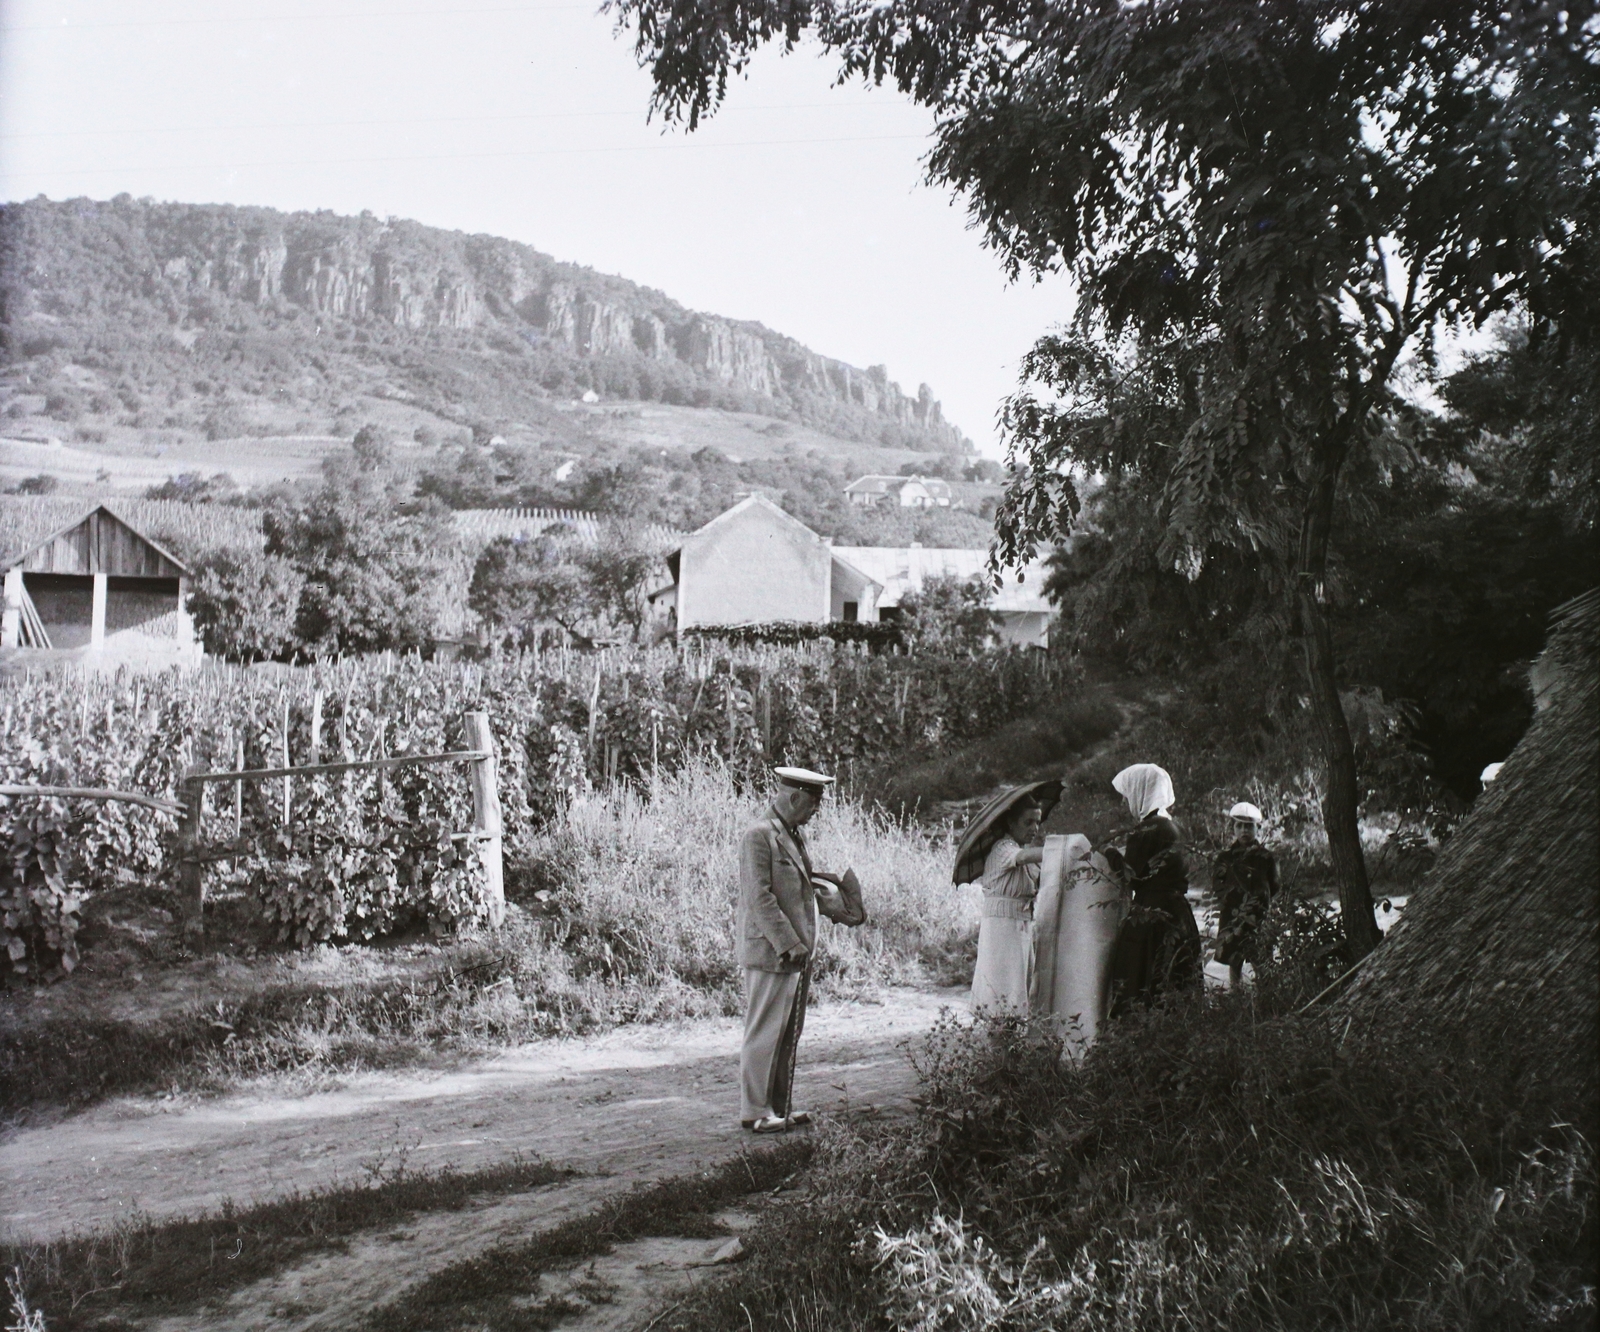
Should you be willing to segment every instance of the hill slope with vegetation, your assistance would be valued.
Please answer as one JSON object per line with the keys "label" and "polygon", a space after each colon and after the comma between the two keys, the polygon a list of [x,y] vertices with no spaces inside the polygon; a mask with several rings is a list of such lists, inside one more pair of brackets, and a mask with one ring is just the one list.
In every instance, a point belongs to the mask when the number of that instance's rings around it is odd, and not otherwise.
{"label": "hill slope with vegetation", "polygon": [[924,384],[907,396],[880,365],[863,370],[828,358],[758,324],[690,311],[661,293],[552,258],[516,241],[446,231],[403,220],[218,205],[160,204],[123,195],[111,201],[37,199],[0,210],[0,287],[8,357],[44,372],[51,391],[71,399],[71,376],[54,375],[65,358],[115,376],[108,390],[125,410],[159,425],[175,414],[240,434],[288,397],[318,424],[362,370],[380,370],[388,395],[427,407],[442,419],[493,435],[521,420],[532,434],[547,400],[595,393],[607,398],[753,411],[805,423],[840,438],[933,452],[971,451]]}

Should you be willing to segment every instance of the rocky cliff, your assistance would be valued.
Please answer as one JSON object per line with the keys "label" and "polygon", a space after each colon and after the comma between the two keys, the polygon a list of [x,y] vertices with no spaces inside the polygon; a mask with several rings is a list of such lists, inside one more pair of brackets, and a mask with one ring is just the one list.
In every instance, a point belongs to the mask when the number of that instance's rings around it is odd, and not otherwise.
{"label": "rocky cliff", "polygon": [[[233,302],[276,316],[310,316],[312,337],[331,325],[387,325],[425,338],[464,334],[488,335],[496,347],[526,348],[528,356],[635,366],[646,384],[687,382],[734,392],[753,406],[813,420],[832,417],[895,427],[905,444],[943,451],[971,450],[925,384],[909,396],[877,366],[863,370],[823,356],[761,326],[691,311],[651,289],[554,260],[528,246],[500,238],[449,232],[406,221],[228,206],[161,204],[121,196],[109,202],[36,200],[0,208],[0,309],[13,355],[35,326],[96,320],[187,327],[225,320]],[[612,375],[606,390],[618,396],[635,396],[628,375]]]}

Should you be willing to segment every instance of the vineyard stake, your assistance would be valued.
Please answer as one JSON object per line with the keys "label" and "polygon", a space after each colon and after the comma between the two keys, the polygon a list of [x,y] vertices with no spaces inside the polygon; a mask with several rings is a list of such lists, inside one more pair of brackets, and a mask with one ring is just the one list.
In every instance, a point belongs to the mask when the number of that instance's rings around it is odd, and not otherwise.
{"label": "vineyard stake", "polygon": [[194,779],[204,770],[197,765],[187,771],[180,787],[184,811],[179,826],[177,848],[178,853],[177,874],[179,903],[185,936],[203,938],[204,866],[199,854],[203,812],[204,784]]}
{"label": "vineyard stake", "polygon": [[505,908],[502,855],[502,812],[498,794],[494,740],[486,711],[469,711],[464,716],[464,738],[468,747],[483,755],[470,763],[474,813],[474,834],[485,869],[485,893],[492,925],[498,927],[503,923]]}
{"label": "vineyard stake", "polygon": [[[292,786],[290,778],[286,776],[283,780],[282,802],[283,812],[283,823],[286,842],[292,843]],[[283,707],[282,765],[287,770],[291,765],[289,734],[290,717],[287,693],[285,693]]]}

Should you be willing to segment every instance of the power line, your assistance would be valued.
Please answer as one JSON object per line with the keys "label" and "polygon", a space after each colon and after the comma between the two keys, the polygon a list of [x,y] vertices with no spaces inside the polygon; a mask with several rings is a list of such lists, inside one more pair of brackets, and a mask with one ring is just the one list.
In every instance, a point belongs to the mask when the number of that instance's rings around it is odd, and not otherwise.
{"label": "power line", "polygon": [[544,149],[374,157],[354,157],[327,159],[290,159],[246,163],[234,162],[203,164],[179,163],[160,165],[142,165],[19,173],[34,178],[115,174],[131,172],[238,170],[334,165],[367,165],[412,162],[515,158],[560,155],[590,155],[610,153],[677,151],[689,149],[713,149],[922,140],[928,136],[920,134],[890,135],[713,143],[705,140],[668,142],[659,144],[584,148]]}

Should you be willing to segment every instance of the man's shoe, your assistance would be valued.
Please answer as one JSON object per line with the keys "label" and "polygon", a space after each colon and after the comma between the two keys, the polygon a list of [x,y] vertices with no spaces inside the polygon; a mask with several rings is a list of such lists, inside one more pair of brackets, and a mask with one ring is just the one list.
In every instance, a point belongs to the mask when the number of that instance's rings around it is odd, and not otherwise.
{"label": "man's shoe", "polygon": [[802,1111],[793,1111],[787,1117],[788,1123],[792,1126],[800,1126],[810,1124],[812,1119],[810,1112]]}
{"label": "man's shoe", "polygon": [[756,1120],[751,1126],[752,1131],[757,1134],[772,1134],[786,1132],[790,1126],[790,1119],[772,1114]]}

